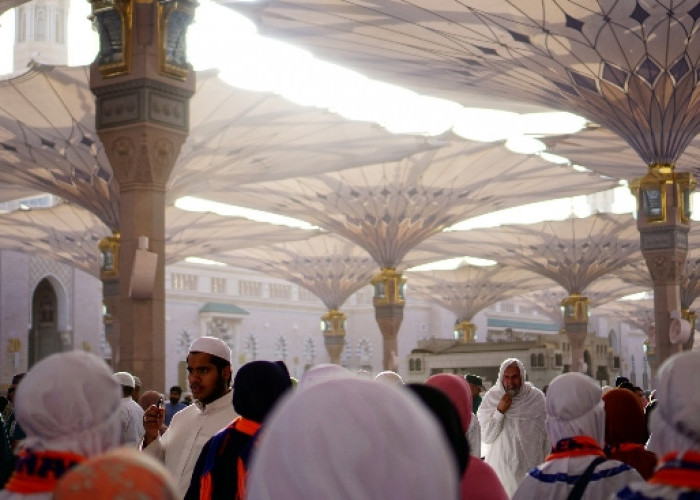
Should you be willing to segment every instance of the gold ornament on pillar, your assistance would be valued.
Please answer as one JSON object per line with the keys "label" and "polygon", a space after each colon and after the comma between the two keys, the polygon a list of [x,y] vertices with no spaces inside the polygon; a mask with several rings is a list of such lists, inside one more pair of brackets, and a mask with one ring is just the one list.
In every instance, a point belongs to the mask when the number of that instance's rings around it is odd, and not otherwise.
{"label": "gold ornament on pillar", "polygon": [[385,267],[376,275],[372,278],[371,283],[374,288],[373,304],[376,306],[395,305],[403,305],[405,302],[405,294],[406,279],[393,268]]}
{"label": "gold ornament on pillar", "polygon": [[477,328],[474,324],[466,320],[459,322],[455,325],[454,334],[456,340],[462,343],[470,343],[475,342],[475,335]]}
{"label": "gold ornament on pillar", "polygon": [[588,298],[576,293],[572,293],[568,298],[561,300],[561,306],[565,325],[575,323],[588,322],[589,302]]}
{"label": "gold ornament on pillar", "polygon": [[321,317],[321,326],[324,338],[324,344],[329,355],[331,363],[339,364],[340,360],[340,356],[345,345],[345,338],[346,332],[345,328],[347,315],[335,309],[331,309]]}
{"label": "gold ornament on pillar", "polygon": [[119,264],[119,249],[120,233],[116,230],[112,236],[105,237],[99,242],[98,246],[101,256],[101,265],[100,269],[101,279],[112,278],[118,276]]}
{"label": "gold ornament on pillar", "polygon": [[128,0],[94,0],[90,2],[92,6],[92,13],[90,17],[99,35],[100,41],[100,47],[97,57],[97,61],[101,75],[106,78],[129,73],[131,64],[133,17],[132,2]]}
{"label": "gold ornament on pillar", "polygon": [[198,3],[193,1],[185,0],[158,0],[158,36],[159,44],[158,51],[159,73],[184,81],[192,68],[186,58],[186,38],[187,30],[192,20]]}
{"label": "gold ornament on pillar", "polygon": [[584,372],[584,343],[587,335],[587,331],[589,314],[589,299],[577,293],[573,293],[568,297],[561,301],[561,306],[566,333],[571,345],[571,371],[580,372]]}
{"label": "gold ornament on pillar", "polygon": [[[688,223],[692,212],[691,195],[695,188],[696,182],[691,172],[675,172],[673,164],[653,164],[649,166],[647,175],[641,178],[635,179],[630,183],[630,189],[636,197],[638,214],[644,217],[642,221],[650,224],[676,222]],[[674,197],[674,203],[669,204],[667,198]],[[676,207],[675,212],[666,207]]]}

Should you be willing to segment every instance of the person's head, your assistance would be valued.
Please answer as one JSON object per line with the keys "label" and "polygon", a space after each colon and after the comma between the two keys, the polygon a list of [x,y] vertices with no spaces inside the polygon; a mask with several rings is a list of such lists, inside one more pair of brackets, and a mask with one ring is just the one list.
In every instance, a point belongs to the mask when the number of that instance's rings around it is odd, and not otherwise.
{"label": "person's head", "polygon": [[407,390],[351,376],[326,380],[292,392],[280,402],[266,421],[264,435],[256,449],[247,487],[247,500],[290,498],[303,498],[307,500],[348,499],[383,500],[389,498],[400,498],[406,500],[433,498],[457,498],[459,480],[452,452],[438,423],[417,397]]}
{"label": "person's head", "polygon": [[188,405],[192,404],[193,400],[193,397],[191,393],[189,392],[185,392],[183,395],[182,400],[184,404]]}
{"label": "person's head", "polygon": [[616,446],[627,443],[645,444],[648,438],[644,413],[635,395],[630,391],[619,388],[614,388],[602,395],[606,415],[605,424],[605,441],[607,445]]}
{"label": "person's head", "polygon": [[500,367],[499,380],[504,390],[514,396],[520,392],[525,376],[525,370],[522,362],[515,358],[509,358],[504,361]]}
{"label": "person's head", "polygon": [[605,413],[601,389],[593,379],[581,373],[575,372],[569,372],[556,377],[550,382],[546,397],[546,417],[545,424],[550,441],[554,445],[560,440],[577,436],[585,436],[592,437],[602,448],[604,444],[605,428]]}
{"label": "person's head", "polygon": [[452,402],[442,390],[425,384],[408,384],[407,388],[411,391],[423,402],[440,424],[443,430],[445,437],[450,445],[453,452],[455,461],[458,466],[460,476],[465,472],[468,463],[470,454],[465,432],[462,426],[462,422],[459,414]]}
{"label": "person's head", "polygon": [[77,350],[50,355],[33,366],[17,389],[15,405],[16,418],[27,435],[25,442],[27,448],[36,451],[48,450],[73,452],[88,457],[102,453],[119,444],[121,427],[119,407],[122,396],[121,388],[104,360],[91,353]]}
{"label": "person's head", "polygon": [[130,373],[123,371],[117,372],[112,375],[116,381],[121,385],[122,389],[123,397],[132,397],[134,392],[135,382],[134,377]]}
{"label": "person's head", "polygon": [[469,383],[463,378],[454,374],[439,374],[433,375],[426,380],[425,384],[429,386],[437,388],[445,393],[458,411],[462,425],[463,432],[467,432],[473,415],[472,410],[473,399]]}
{"label": "person's head", "polygon": [[651,438],[649,444],[650,449],[660,457],[671,452],[681,452],[689,451],[700,452],[700,369],[700,352],[694,351],[684,351],[669,358],[662,364],[658,371],[655,397],[657,404],[650,417]]}
{"label": "person's head", "polygon": [[469,386],[472,397],[474,398],[478,396],[484,390],[483,381],[481,377],[477,375],[473,374],[468,374],[464,377]]}
{"label": "person's head", "polygon": [[142,393],[139,398],[137,402],[145,411],[152,405],[157,405],[159,400],[163,399],[163,394],[153,390],[149,390]]}
{"label": "person's head", "polygon": [[54,500],[88,500],[137,498],[143,500],[176,500],[180,498],[173,480],[169,473],[160,462],[146,454],[127,447],[122,447],[93,458],[71,469],[59,480],[53,493]]}
{"label": "person's head", "polygon": [[252,361],[244,365],[237,371],[233,384],[233,394],[232,403],[236,412],[243,417],[256,422],[262,422],[278,400],[291,386],[291,380],[287,371],[277,364],[269,361]]}
{"label": "person's head", "polygon": [[630,382],[628,377],[622,376],[616,376],[616,377],[614,381],[614,387],[621,387],[619,386],[623,383],[628,383]]}
{"label": "person's head", "polygon": [[188,383],[194,399],[206,405],[221,397],[228,392],[231,380],[230,349],[221,339],[205,336],[196,340],[191,344],[187,358]]}
{"label": "person's head", "polygon": [[343,378],[352,378],[354,377],[353,373],[340,365],[334,364],[319,364],[314,366],[313,366],[303,374],[298,384],[298,389],[300,390],[332,379]]}
{"label": "person's head", "polygon": [[14,399],[16,392],[18,386],[23,378],[25,377],[26,373],[21,373],[14,375],[12,379],[11,384],[7,391],[7,396],[10,402],[14,404]]}
{"label": "person's head", "polygon": [[374,380],[383,383],[387,383],[391,385],[399,385],[399,386],[404,384],[402,377],[397,373],[391,370],[387,370],[379,373],[374,377]]}
{"label": "person's head", "polygon": [[169,397],[170,403],[174,405],[178,403],[180,401],[182,394],[182,388],[179,386],[175,385],[175,386],[170,387],[169,393]]}

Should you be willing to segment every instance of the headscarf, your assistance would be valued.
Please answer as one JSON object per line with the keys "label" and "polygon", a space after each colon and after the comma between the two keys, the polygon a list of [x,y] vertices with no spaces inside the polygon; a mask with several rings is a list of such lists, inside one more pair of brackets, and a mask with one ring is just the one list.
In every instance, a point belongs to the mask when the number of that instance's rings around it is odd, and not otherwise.
{"label": "headscarf", "polygon": [[244,364],[237,372],[234,379],[232,403],[236,412],[245,418],[260,423],[265,417],[282,394],[291,387],[291,380],[285,368],[275,362],[262,361],[254,361]]}
{"label": "headscarf", "polygon": [[602,449],[604,445],[605,427],[605,411],[600,388],[593,379],[581,373],[575,372],[570,372],[555,377],[549,385],[546,397],[546,417],[545,424],[552,446],[562,439],[578,436],[588,436],[593,438]]}
{"label": "headscarf", "polygon": [[156,405],[161,398],[165,399],[163,394],[153,390],[149,390],[141,394],[139,398],[138,403],[143,409],[145,411],[152,405]]}
{"label": "headscarf", "polygon": [[417,398],[407,391],[368,380],[353,378],[329,379],[289,394],[270,415],[253,459],[248,485],[247,500],[290,498],[352,500],[361,498],[367,500],[394,498],[422,500],[426,498],[455,499],[458,494],[458,476],[452,453],[436,420]]}
{"label": "headscarf", "polygon": [[434,375],[428,378],[425,384],[442,390],[450,399],[457,410],[460,416],[463,432],[467,433],[472,417],[472,396],[469,384],[464,378],[454,374],[443,373]]}
{"label": "headscarf", "polygon": [[54,500],[91,500],[108,499],[171,500],[178,500],[180,496],[171,477],[163,465],[150,456],[135,449],[125,447],[97,456],[74,468],[64,475],[54,491]]}
{"label": "headscarf", "polygon": [[605,441],[607,445],[616,446],[625,443],[631,443],[644,444],[647,439],[647,433],[645,417],[637,396],[628,390],[616,388],[605,393],[602,397],[606,416],[605,423]]}
{"label": "headscarf", "polygon": [[686,351],[674,355],[666,360],[660,368],[657,377],[657,386],[655,396],[657,404],[651,415],[650,424],[651,436],[648,447],[652,451],[661,457],[670,452],[700,451],[700,369],[700,352],[692,351]]}
{"label": "headscarf", "polygon": [[298,389],[302,390],[306,388],[328,380],[342,378],[350,378],[355,376],[350,371],[340,365],[334,364],[319,364],[312,367],[303,374],[298,384]]}
{"label": "headscarf", "polygon": [[524,419],[539,418],[535,415],[532,415],[532,409],[527,405],[520,405],[514,404],[520,400],[528,400],[531,391],[539,391],[530,382],[526,382],[526,372],[523,364],[518,358],[508,358],[500,365],[498,380],[486,393],[479,409],[479,414],[482,410],[491,412],[496,406],[506,392],[503,386],[503,378],[505,370],[510,366],[514,364],[519,368],[522,382],[521,390],[513,398],[513,405],[509,408],[508,413],[509,417],[515,419]]}
{"label": "headscarf", "polygon": [[468,443],[465,434],[463,430],[460,416],[453,404],[446,394],[438,388],[429,386],[424,384],[409,384],[407,387],[420,399],[433,414],[442,427],[446,438],[450,444],[454,453],[459,469],[460,477],[466,469],[470,456]]}
{"label": "headscarf", "polygon": [[87,458],[104,452],[119,444],[121,426],[119,407],[122,396],[121,386],[115,381],[109,368],[102,359],[91,353],[76,350],[51,355],[34,365],[18,387],[15,399],[15,411],[17,420],[27,434],[24,444],[26,448],[34,451],[51,450],[77,453]]}

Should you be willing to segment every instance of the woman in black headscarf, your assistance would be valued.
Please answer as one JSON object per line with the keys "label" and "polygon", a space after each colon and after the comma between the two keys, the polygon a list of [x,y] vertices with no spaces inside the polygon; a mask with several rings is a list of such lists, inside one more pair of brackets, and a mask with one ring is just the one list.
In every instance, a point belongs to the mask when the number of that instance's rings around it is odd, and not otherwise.
{"label": "woman in black headscarf", "polygon": [[250,455],[260,428],[264,419],[278,400],[291,386],[290,374],[283,362],[254,361],[244,365],[238,370],[233,383],[233,407],[240,416],[235,419],[206,443],[195,466],[191,482],[184,500],[242,499],[245,495],[245,481]]}

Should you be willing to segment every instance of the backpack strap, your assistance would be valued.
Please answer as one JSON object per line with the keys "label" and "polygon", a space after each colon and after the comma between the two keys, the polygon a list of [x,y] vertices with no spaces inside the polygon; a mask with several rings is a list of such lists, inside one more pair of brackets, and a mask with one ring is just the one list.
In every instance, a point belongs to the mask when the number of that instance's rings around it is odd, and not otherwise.
{"label": "backpack strap", "polygon": [[606,457],[596,457],[589,465],[575,483],[573,488],[566,500],[579,500],[581,499],[586,488],[591,479],[593,473],[596,467],[602,462],[606,461]]}

